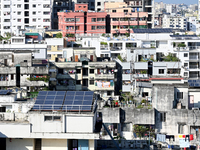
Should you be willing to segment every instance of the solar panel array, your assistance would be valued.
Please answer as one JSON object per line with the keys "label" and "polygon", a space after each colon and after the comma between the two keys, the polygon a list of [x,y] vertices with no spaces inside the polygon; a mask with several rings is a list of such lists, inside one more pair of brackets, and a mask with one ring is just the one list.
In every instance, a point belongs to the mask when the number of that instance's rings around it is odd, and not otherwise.
{"label": "solar panel array", "polygon": [[32,109],[35,110],[54,110],[71,111],[91,111],[92,107],[93,99],[94,92],[90,91],[50,91],[40,91],[36,100],[35,104]]}
{"label": "solar panel array", "polygon": [[133,29],[133,32],[136,33],[171,33],[174,31],[172,29],[166,28],[159,28],[155,29]]}
{"label": "solar panel array", "polygon": [[7,95],[7,94],[12,92],[12,90],[0,90],[0,95]]}
{"label": "solar panel array", "polygon": [[199,37],[196,35],[170,35],[170,37]]}

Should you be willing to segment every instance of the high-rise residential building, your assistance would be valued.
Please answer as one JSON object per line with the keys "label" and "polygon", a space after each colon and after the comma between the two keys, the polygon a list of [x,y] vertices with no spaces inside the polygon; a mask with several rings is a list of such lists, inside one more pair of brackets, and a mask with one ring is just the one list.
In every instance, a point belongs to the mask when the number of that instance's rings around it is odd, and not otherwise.
{"label": "high-rise residential building", "polygon": [[154,0],[124,0],[132,9],[133,7],[133,11],[138,10],[136,11],[143,12],[148,12],[148,19],[147,17],[148,28],[150,28],[154,27]]}
{"label": "high-rise residential building", "polygon": [[180,29],[188,30],[187,25],[187,19],[184,17],[178,16],[164,15],[163,20],[163,28],[167,28]]}
{"label": "high-rise residential building", "polygon": [[198,2],[198,10],[199,15],[198,18],[199,16],[198,20],[200,17],[200,10],[199,12],[200,8],[200,0]]}
{"label": "high-rise residential building", "polygon": [[3,0],[5,1],[1,1],[1,35],[5,35],[6,32],[12,33],[16,34],[18,28],[19,29],[25,29],[26,27],[41,28],[50,29],[51,27],[51,0],[41,0],[43,1],[37,0]]}

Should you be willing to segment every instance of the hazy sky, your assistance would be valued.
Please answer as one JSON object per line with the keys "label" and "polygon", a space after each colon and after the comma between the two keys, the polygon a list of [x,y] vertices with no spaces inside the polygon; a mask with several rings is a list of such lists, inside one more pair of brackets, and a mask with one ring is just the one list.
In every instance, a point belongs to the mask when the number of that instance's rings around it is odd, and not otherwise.
{"label": "hazy sky", "polygon": [[172,4],[170,3],[175,4],[179,4],[184,3],[188,5],[191,4],[197,4],[198,2],[198,0],[155,0],[155,2],[159,2],[163,1],[164,3],[168,3]]}

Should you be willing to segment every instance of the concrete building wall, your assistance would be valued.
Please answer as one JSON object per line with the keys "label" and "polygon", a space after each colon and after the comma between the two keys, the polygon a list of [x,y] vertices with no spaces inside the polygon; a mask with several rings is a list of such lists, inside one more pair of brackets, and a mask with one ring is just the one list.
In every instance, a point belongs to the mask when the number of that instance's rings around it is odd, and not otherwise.
{"label": "concrete building wall", "polygon": [[6,141],[6,150],[34,150],[34,139],[11,139],[7,138]]}
{"label": "concrete building wall", "polygon": [[76,116],[72,117],[68,116],[66,118],[66,132],[76,132],[74,133],[80,132],[78,133],[82,132],[86,132],[91,133],[93,132],[93,117],[74,117]]}
{"label": "concrete building wall", "polygon": [[54,149],[59,150],[67,150],[67,146],[68,148],[67,143],[67,139],[42,139],[42,150],[56,150]]}

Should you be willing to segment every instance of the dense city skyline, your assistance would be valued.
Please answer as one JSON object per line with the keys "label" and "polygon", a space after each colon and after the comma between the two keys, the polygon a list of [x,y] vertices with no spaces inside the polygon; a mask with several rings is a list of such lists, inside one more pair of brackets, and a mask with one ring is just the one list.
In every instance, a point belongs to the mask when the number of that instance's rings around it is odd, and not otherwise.
{"label": "dense city skyline", "polygon": [[177,1],[171,0],[155,0],[155,2],[159,2],[163,1],[165,3],[169,3],[169,4],[171,3],[175,4],[179,4],[183,3],[188,5],[193,4],[197,4],[198,2],[198,0],[189,0],[191,1],[185,0],[175,0]]}

